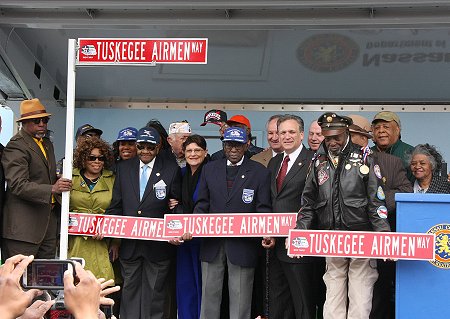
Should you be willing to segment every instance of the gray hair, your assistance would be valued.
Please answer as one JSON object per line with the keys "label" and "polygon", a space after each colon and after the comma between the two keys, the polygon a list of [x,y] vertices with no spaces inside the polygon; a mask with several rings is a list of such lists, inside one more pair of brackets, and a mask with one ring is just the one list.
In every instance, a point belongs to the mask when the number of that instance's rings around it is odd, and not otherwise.
{"label": "gray hair", "polygon": [[266,125],[266,130],[268,126],[268,125],[271,121],[276,119],[278,122],[278,119],[282,117],[284,115],[280,114],[277,114],[273,115],[267,120]]}
{"label": "gray hair", "polygon": [[425,144],[420,144],[415,147],[412,152],[408,158],[408,161],[411,165],[412,158],[416,155],[425,155],[429,159],[432,169],[433,173],[439,171],[441,168],[443,159],[441,154],[437,151],[436,147],[427,143]]}
{"label": "gray hair", "polygon": [[293,120],[297,122],[299,126],[299,130],[300,132],[304,132],[304,122],[302,118],[296,115],[290,114],[285,114],[280,117],[277,122],[277,128],[283,122],[289,120]]}

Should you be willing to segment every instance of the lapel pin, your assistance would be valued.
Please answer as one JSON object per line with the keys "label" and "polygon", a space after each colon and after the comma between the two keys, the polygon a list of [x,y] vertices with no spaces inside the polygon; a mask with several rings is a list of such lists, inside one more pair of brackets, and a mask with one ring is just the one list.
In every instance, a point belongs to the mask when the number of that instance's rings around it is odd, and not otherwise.
{"label": "lapel pin", "polygon": [[156,176],[160,176],[160,175],[159,171],[157,174],[156,172]]}

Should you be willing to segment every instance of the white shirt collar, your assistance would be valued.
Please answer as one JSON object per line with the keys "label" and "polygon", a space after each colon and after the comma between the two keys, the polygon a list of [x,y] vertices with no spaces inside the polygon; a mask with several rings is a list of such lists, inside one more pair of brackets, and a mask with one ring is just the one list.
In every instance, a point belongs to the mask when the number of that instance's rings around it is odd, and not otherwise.
{"label": "white shirt collar", "polygon": [[156,157],[154,157],[152,161],[146,164],[144,163],[140,160],[140,169],[142,169],[144,165],[146,165],[151,169],[153,168]]}
{"label": "white shirt collar", "polygon": [[227,166],[239,166],[241,165],[243,161],[245,156],[243,156],[241,160],[237,163],[236,164],[232,164],[228,159],[227,161]]}
{"label": "white shirt collar", "polygon": [[289,161],[290,163],[294,163],[302,150],[303,146],[303,144],[300,144],[300,147],[298,148],[293,152],[289,154],[286,154],[285,150],[283,153],[283,159],[287,156],[285,155],[289,155]]}

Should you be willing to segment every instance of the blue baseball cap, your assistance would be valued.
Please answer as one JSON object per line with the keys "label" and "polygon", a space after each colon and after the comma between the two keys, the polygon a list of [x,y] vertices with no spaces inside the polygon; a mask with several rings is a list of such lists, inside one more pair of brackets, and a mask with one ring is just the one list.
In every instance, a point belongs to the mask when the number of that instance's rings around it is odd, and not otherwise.
{"label": "blue baseball cap", "polygon": [[141,143],[147,142],[145,143],[159,144],[160,142],[160,136],[157,130],[152,127],[144,127],[139,130],[137,134],[136,141],[136,142]]}
{"label": "blue baseball cap", "polygon": [[138,131],[136,128],[132,127],[128,127],[119,131],[118,136],[116,140],[119,141],[136,141],[137,137]]}
{"label": "blue baseball cap", "polygon": [[231,141],[242,143],[247,143],[248,140],[246,131],[243,129],[239,127],[229,127],[231,128],[227,128],[224,132],[223,140],[224,142]]}

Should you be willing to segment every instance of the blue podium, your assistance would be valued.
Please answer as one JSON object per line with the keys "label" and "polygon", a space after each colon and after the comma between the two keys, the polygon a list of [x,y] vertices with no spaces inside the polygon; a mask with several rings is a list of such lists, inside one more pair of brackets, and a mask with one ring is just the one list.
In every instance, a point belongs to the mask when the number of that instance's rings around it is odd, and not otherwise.
{"label": "blue podium", "polygon": [[412,318],[417,319],[440,318],[449,318],[448,303],[450,295],[450,194],[396,194],[397,210],[397,232],[432,233],[436,234],[435,257],[435,262],[402,260],[397,262],[396,292],[396,319]]}

